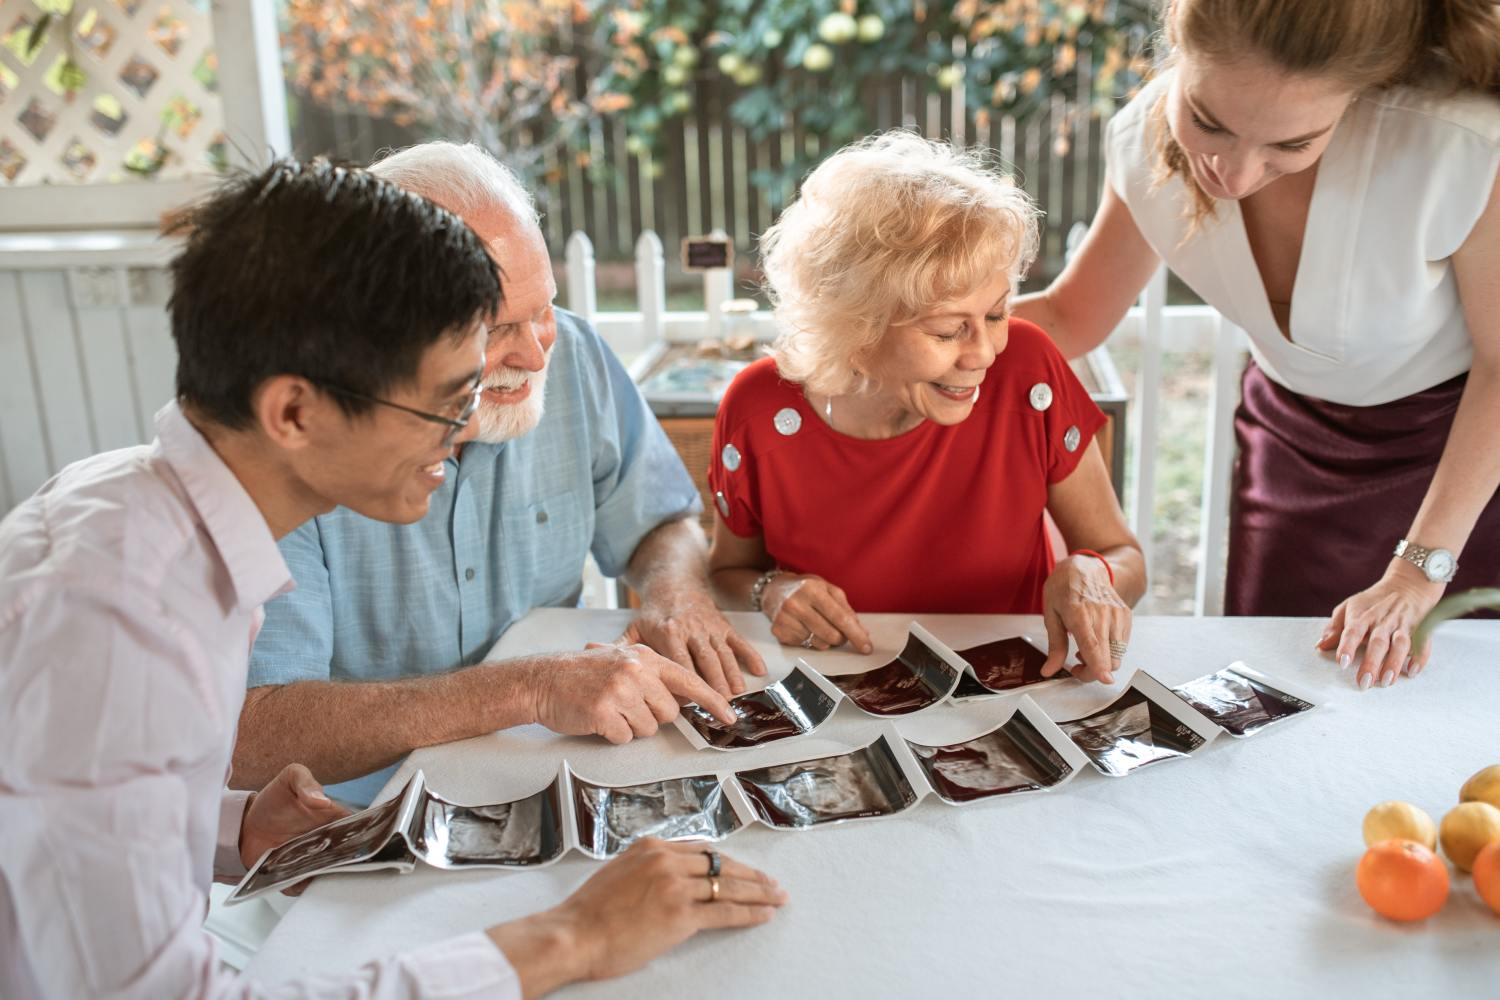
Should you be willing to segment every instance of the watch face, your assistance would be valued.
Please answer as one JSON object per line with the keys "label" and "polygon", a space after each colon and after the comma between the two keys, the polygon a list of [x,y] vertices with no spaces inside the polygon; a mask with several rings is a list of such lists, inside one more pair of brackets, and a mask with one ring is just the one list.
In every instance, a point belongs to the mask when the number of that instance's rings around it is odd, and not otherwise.
{"label": "watch face", "polygon": [[1455,568],[1455,560],[1451,553],[1443,549],[1437,549],[1430,552],[1425,561],[1424,569],[1429,579],[1436,582],[1445,581],[1451,576]]}

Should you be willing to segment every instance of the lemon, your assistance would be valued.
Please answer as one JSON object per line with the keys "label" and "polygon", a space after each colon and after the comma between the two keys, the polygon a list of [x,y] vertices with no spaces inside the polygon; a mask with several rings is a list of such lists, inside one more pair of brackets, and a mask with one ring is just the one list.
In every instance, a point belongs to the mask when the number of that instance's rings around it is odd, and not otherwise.
{"label": "lemon", "polygon": [[1485,768],[1476,773],[1465,783],[1460,792],[1460,802],[1480,801],[1500,809],[1500,763]]}
{"label": "lemon", "polygon": [[1363,824],[1363,838],[1368,847],[1385,840],[1395,838],[1413,840],[1435,850],[1437,843],[1437,827],[1429,815],[1421,809],[1409,803],[1398,801],[1388,801],[1376,805],[1366,814]]}
{"label": "lemon", "polygon": [[1440,829],[1440,837],[1443,850],[1456,867],[1465,872],[1470,870],[1479,851],[1492,841],[1500,840],[1500,809],[1485,802],[1465,802],[1450,810],[1443,818]]}

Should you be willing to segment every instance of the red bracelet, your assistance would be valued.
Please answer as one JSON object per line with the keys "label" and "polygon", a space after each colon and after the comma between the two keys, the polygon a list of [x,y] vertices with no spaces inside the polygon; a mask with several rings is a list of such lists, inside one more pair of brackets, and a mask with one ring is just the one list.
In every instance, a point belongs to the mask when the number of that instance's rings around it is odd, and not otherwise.
{"label": "red bracelet", "polygon": [[1111,586],[1114,586],[1115,581],[1115,577],[1112,566],[1104,556],[1094,550],[1088,549],[1075,549],[1069,555],[1082,555],[1094,557],[1103,563],[1109,576]]}

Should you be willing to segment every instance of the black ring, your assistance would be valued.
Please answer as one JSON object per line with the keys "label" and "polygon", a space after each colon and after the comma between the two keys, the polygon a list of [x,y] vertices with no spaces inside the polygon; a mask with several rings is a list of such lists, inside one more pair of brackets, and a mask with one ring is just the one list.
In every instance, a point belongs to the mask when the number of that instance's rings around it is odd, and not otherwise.
{"label": "black ring", "polygon": [[702,852],[709,859],[709,867],[707,875],[710,879],[719,876],[721,872],[721,859],[720,854],[716,851],[706,850]]}

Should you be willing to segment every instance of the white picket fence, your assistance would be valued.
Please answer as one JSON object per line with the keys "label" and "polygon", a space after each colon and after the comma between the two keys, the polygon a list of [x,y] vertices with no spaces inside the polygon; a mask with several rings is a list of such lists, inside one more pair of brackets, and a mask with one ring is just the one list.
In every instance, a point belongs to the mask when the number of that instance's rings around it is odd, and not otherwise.
{"label": "white picket fence", "polygon": [[[153,413],[173,396],[175,357],[165,305],[170,291],[165,265],[175,246],[147,232],[102,232],[65,234],[0,235],[0,512],[8,510],[63,466],[94,453],[151,440]],[[1214,388],[1207,445],[1195,609],[1201,615],[1221,612],[1229,482],[1234,446],[1232,424],[1244,347],[1244,334],[1207,307],[1167,307],[1165,272],[1157,274],[1114,337],[1140,339],[1142,360],[1128,426],[1134,465],[1126,508],[1150,562],[1160,404],[1161,359],[1166,351],[1213,349]],[[659,237],[648,231],[636,243],[636,311],[598,311],[592,245],[584,233],[574,233],[566,244],[566,306],[590,320],[638,376],[661,341],[693,341],[718,333],[722,303],[732,295],[728,272],[706,274],[704,311],[667,311],[665,251]],[[771,335],[771,318],[763,310],[750,317],[751,330],[765,339]]]}

